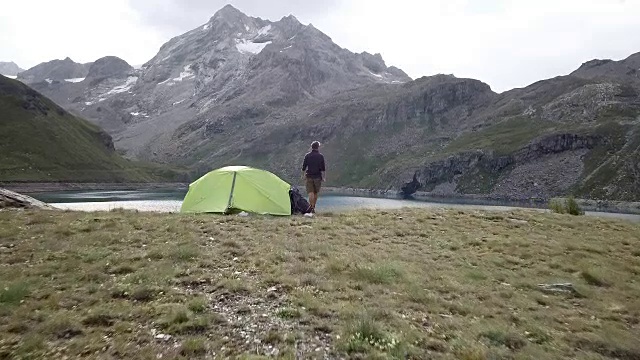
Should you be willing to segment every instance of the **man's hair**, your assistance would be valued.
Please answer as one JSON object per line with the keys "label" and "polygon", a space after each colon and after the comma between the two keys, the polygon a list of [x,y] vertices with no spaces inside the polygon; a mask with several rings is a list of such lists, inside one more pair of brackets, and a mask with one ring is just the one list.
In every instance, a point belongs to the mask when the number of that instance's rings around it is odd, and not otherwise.
{"label": "man's hair", "polygon": [[318,141],[314,141],[311,145],[311,148],[314,150],[318,150],[320,146],[320,143]]}

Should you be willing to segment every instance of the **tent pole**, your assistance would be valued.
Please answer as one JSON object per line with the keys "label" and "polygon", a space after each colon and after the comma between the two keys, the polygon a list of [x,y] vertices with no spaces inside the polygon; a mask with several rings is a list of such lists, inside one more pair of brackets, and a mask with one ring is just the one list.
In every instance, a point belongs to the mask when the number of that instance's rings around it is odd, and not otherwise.
{"label": "tent pole", "polygon": [[232,183],[232,185],[227,206],[226,213],[230,213],[229,212],[231,208],[233,196],[236,180],[237,172],[234,172]]}

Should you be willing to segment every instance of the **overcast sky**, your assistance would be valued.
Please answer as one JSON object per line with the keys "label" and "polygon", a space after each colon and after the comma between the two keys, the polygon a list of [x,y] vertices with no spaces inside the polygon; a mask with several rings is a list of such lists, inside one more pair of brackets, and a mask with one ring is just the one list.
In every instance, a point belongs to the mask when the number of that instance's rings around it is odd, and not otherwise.
{"label": "overcast sky", "polygon": [[304,24],[311,23],[331,37],[339,45],[355,52],[381,53],[387,64],[402,68],[413,78],[441,73],[474,78],[487,82],[496,92],[524,86],[538,80],[569,73],[585,61],[595,58],[622,59],[640,50],[640,0],[330,0],[317,1],[295,0],[54,0],[3,0],[0,4],[0,61],[14,61],[23,68],[28,68],[41,62],[69,57],[78,62],[89,62],[106,55],[119,56],[133,65],[141,64],[152,58],[165,41],[205,23],[220,8],[230,3],[249,15],[274,20],[293,13]]}

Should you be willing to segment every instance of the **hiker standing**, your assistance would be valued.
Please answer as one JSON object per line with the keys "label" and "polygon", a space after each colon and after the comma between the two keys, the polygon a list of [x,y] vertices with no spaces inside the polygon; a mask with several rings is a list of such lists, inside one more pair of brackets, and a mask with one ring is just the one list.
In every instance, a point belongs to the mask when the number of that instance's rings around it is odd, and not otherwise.
{"label": "hiker standing", "polygon": [[306,184],[306,189],[309,196],[309,200],[311,207],[311,212],[315,214],[315,209],[322,183],[326,180],[325,175],[325,163],[324,156],[319,151],[320,144],[318,141],[314,141],[311,145],[311,151],[305,155],[304,161],[302,166],[303,178]]}

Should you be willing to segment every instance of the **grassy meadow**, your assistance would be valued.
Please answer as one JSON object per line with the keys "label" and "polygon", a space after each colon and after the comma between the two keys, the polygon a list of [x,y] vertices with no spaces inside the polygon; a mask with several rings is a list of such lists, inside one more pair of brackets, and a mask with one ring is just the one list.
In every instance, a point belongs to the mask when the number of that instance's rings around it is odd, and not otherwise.
{"label": "grassy meadow", "polygon": [[[195,358],[366,359],[639,359],[640,351],[640,224],[605,219],[524,211],[499,212],[420,209],[320,215],[313,219],[140,213],[124,211],[97,213],[37,211],[0,211],[0,359],[191,359]],[[571,283],[545,290],[539,284]]]}

